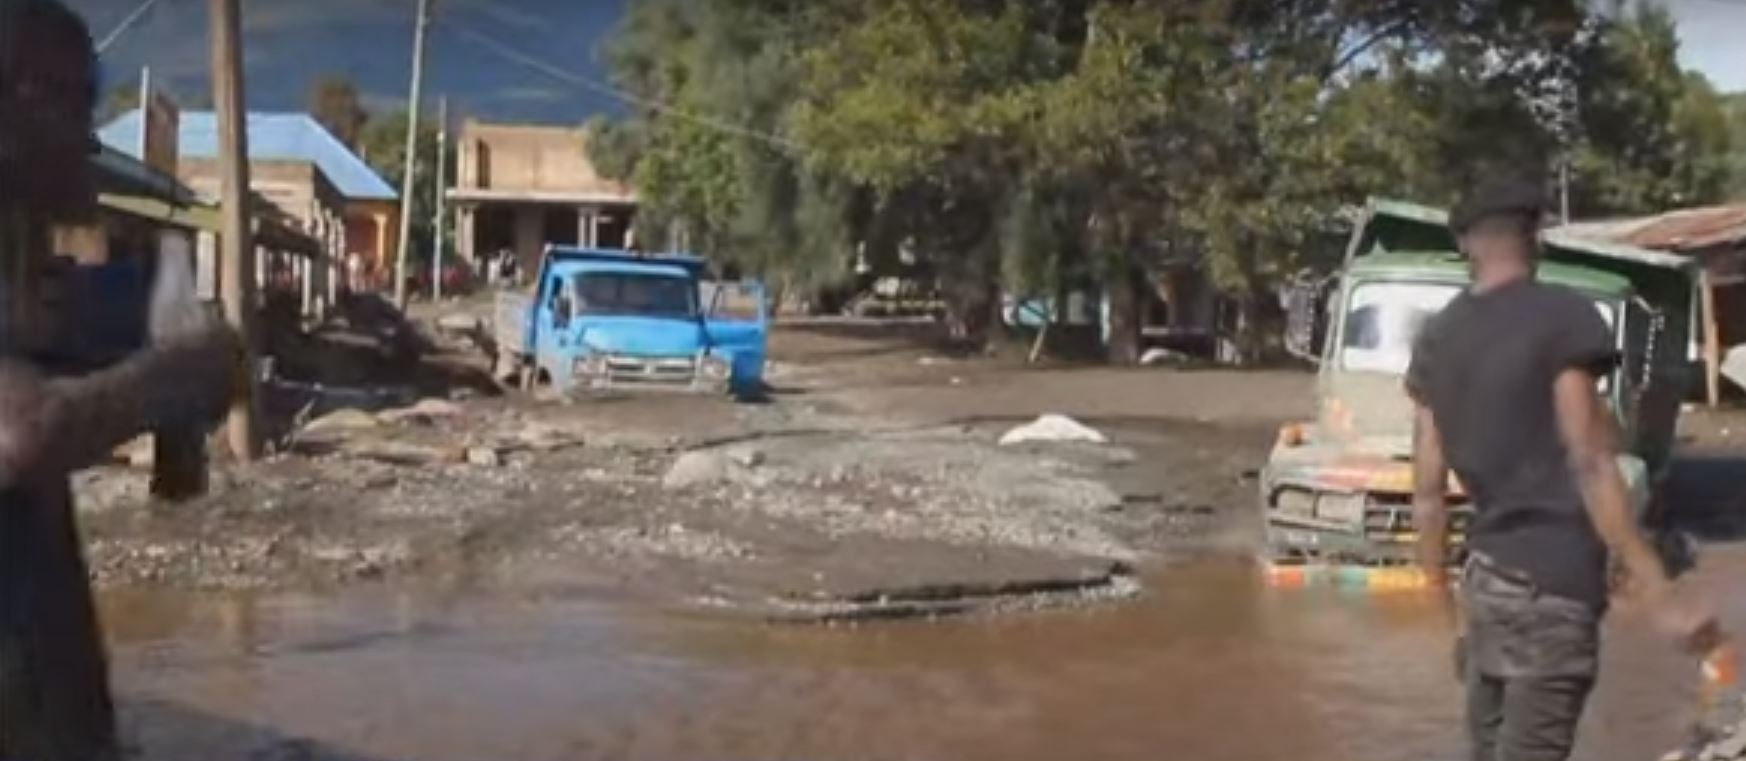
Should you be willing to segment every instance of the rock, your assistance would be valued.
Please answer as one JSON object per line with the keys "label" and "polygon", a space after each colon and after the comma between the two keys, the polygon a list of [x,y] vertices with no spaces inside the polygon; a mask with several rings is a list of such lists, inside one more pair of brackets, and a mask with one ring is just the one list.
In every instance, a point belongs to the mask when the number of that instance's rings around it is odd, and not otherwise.
{"label": "rock", "polygon": [[537,422],[528,424],[516,433],[515,438],[519,444],[531,450],[545,452],[580,444],[580,438],[566,431]]}
{"label": "rock", "polygon": [[1083,443],[1108,444],[1108,438],[1100,432],[1066,416],[1052,413],[1043,415],[1031,423],[1011,429],[999,439],[999,446],[1009,446],[1027,443]]}
{"label": "rock", "polygon": [[1717,742],[1711,746],[1717,757],[1724,759],[1738,759],[1746,755],[1746,735],[1736,731],[1734,734]]}
{"label": "rock", "polygon": [[461,461],[466,453],[446,448],[394,441],[373,441],[365,440],[352,442],[342,448],[347,455],[398,465],[426,465],[435,463]]}
{"label": "rock", "polygon": [[376,416],[357,408],[341,408],[312,421],[303,428],[303,432],[344,432],[374,429],[380,426],[381,422]]}
{"label": "rock", "polygon": [[693,451],[682,454],[670,467],[663,478],[663,486],[670,489],[678,489],[725,480],[729,474],[730,463],[718,451]]}
{"label": "rock", "polygon": [[155,459],[154,444],[153,437],[149,434],[143,434],[117,448],[114,453],[114,457],[117,461],[124,462],[132,467],[148,469],[153,466]]}
{"label": "rock", "polygon": [[1164,348],[1151,348],[1141,355],[1139,362],[1142,366],[1156,366],[1165,364],[1185,362],[1190,358],[1181,352]]}
{"label": "rock", "polygon": [[380,422],[392,425],[410,422],[429,422],[433,420],[453,418],[462,415],[464,411],[461,406],[448,400],[433,397],[422,399],[409,407],[387,410],[375,415]]}
{"label": "rock", "polygon": [[468,448],[466,452],[466,461],[470,464],[481,467],[499,467],[502,463],[501,457],[496,449],[489,447],[478,446]]}
{"label": "rock", "polygon": [[747,469],[756,468],[766,463],[766,456],[764,452],[756,449],[742,449],[732,452],[730,456],[734,464]]}
{"label": "rock", "polygon": [[437,320],[436,325],[439,330],[446,333],[463,334],[476,332],[482,329],[482,320],[476,315],[465,313],[452,313],[443,316]]}

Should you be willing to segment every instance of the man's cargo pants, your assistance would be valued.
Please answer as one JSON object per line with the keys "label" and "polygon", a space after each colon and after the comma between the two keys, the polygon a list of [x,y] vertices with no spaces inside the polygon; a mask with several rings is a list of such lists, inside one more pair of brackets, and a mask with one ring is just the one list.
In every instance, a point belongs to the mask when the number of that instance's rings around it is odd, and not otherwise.
{"label": "man's cargo pants", "polygon": [[1564,761],[1571,753],[1579,720],[1598,673],[1599,623],[1604,610],[1592,604],[1541,592],[1527,576],[1475,552],[1464,569],[1462,591],[1465,624],[1458,660],[1466,690],[1468,725],[1474,761]]}

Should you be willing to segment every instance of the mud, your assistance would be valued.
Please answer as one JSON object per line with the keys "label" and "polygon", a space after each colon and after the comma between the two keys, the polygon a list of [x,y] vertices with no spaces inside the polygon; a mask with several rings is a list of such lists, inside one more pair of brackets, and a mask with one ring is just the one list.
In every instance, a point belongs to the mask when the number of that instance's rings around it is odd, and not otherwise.
{"label": "mud", "polygon": [[[751,406],[697,398],[605,399],[577,405],[463,394],[453,414],[365,413],[318,435],[296,436],[293,451],[253,468],[225,473],[213,497],[189,506],[144,506],[142,473],[120,467],[81,477],[83,504],[131,752],[145,761],[208,757],[316,761],[439,761],[445,759],[1149,759],[1462,758],[1458,691],[1449,672],[1449,635],[1415,595],[1336,588],[1268,589],[1249,561],[1261,534],[1251,475],[1279,422],[1306,414],[1310,379],[1303,374],[1021,368],[998,360],[950,358],[909,337],[837,326],[778,334],[771,403]],[[1638,612],[1620,607],[1608,620],[1602,684],[1585,722],[1578,759],[1650,759],[1684,743],[1697,716],[1696,665],[1647,633]],[[1673,527],[1690,539],[1691,581],[1712,590],[1732,630],[1746,632],[1746,604],[1729,591],[1746,568],[1746,463],[1737,437],[1746,414],[1691,414],[1670,504]],[[1112,446],[997,447],[999,432],[1041,412],[1069,413],[1111,435]],[[442,389],[425,387],[383,404],[395,408]]]}
{"label": "mud", "polygon": [[[112,594],[106,600],[128,737],[144,760],[205,757],[320,760],[573,759],[950,759],[955,760],[1352,758],[1379,761],[1462,758],[1458,692],[1448,668],[1448,634],[1416,595],[1337,589],[1270,590],[1241,562],[1200,559],[1145,578],[1145,594],[1123,605],[1018,616],[824,627],[769,626],[718,618],[664,614],[639,606],[536,596],[458,596],[364,587],[336,595]],[[1659,645],[1633,611],[1620,611],[1609,620],[1603,681],[1582,731],[1578,760],[1651,759],[1678,744],[1697,713],[1694,664]],[[1708,556],[1699,578],[1720,592],[1746,567],[1746,554],[1732,549]],[[1724,616],[1735,627],[1746,624],[1746,609],[1731,599]]]}
{"label": "mud", "polygon": [[[107,467],[79,475],[77,485],[91,568],[102,587],[300,591],[382,582],[444,589],[585,594],[786,620],[937,615],[1106,601],[1134,594],[1133,568],[1208,553],[1248,553],[1260,536],[1244,478],[1261,456],[1270,428],[1250,421],[1223,424],[1145,417],[1085,417],[1112,437],[1113,444],[995,445],[1002,431],[1051,407],[985,405],[966,410],[949,375],[970,366],[987,385],[1009,373],[997,363],[930,361],[925,351],[897,340],[888,353],[855,351],[853,338],[785,333],[775,355],[783,388],[769,403],[750,405],[699,397],[597,397],[576,402],[465,393],[417,400],[430,386],[359,387],[293,379],[276,382],[283,393],[307,396],[273,459],[218,473],[210,496],[183,506],[147,503],[144,467]],[[1073,375],[1038,376],[1048,402]],[[919,401],[912,395],[930,387],[940,396]]]}

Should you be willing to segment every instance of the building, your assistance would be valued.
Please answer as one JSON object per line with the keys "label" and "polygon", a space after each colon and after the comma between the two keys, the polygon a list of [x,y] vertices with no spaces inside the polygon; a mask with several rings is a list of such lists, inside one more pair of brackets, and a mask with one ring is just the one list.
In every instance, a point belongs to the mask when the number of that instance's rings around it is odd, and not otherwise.
{"label": "building", "polygon": [[[332,269],[356,254],[371,273],[390,273],[397,244],[399,195],[372,168],[306,113],[248,113],[247,131],[252,191],[302,227],[303,232],[319,240]],[[178,178],[204,196],[215,199],[220,182],[217,121],[213,112],[181,113],[177,134],[179,146]],[[143,116],[136,109],[113,120],[98,132],[103,144],[139,157]]]}
{"label": "building", "polygon": [[547,243],[615,248],[627,247],[637,202],[634,192],[623,184],[600,176],[588,155],[588,133],[584,128],[513,124],[493,124],[469,120],[463,125],[457,145],[456,186],[447,193],[455,212],[457,251],[464,261],[473,263],[502,250],[514,251],[525,270],[534,266]]}
{"label": "building", "polygon": [[1558,229],[1575,236],[1691,256],[1700,266],[1698,310],[1691,354],[1704,365],[1704,393],[1712,406],[1719,402],[1724,377],[1746,391],[1746,203],[1731,204],[1675,210],[1655,215],[1624,219],[1574,223]]}

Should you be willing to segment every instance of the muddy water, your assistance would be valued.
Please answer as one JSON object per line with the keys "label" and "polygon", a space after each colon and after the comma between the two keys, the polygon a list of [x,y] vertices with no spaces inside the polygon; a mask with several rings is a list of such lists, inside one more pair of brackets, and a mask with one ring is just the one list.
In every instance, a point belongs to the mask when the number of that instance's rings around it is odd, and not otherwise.
{"label": "muddy water", "polygon": [[[1122,607],[981,621],[885,624],[855,628],[778,627],[675,616],[615,605],[361,592],[334,598],[110,595],[104,606],[129,736],[146,759],[228,758],[435,761],[451,759],[1048,759],[1428,759],[1460,757],[1459,710],[1443,633],[1425,605],[1403,593],[1268,589],[1240,562],[1210,562],[1157,575],[1145,599]],[[1688,699],[1683,661],[1638,657],[1604,688],[1584,741],[1583,758],[1649,758],[1683,721],[1669,706]],[[1639,635],[1612,635],[1618,650],[1643,651]]]}

